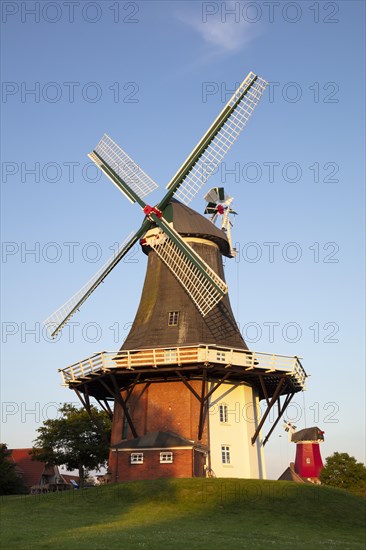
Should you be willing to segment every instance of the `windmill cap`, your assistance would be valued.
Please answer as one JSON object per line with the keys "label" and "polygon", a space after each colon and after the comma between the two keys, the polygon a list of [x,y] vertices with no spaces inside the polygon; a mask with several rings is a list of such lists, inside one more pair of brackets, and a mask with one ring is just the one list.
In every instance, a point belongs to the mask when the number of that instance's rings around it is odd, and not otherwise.
{"label": "windmill cap", "polygon": [[183,237],[192,237],[204,239],[213,242],[218,245],[220,251],[224,256],[231,257],[230,246],[226,236],[225,232],[217,227],[208,219],[194,210],[174,199],[172,199],[163,212],[164,218],[169,222],[173,222],[174,229]]}
{"label": "windmill cap", "polygon": [[296,443],[298,442],[302,442],[314,441],[312,442],[320,441],[324,441],[324,434],[325,432],[321,430],[317,427],[313,427],[309,428],[306,428],[298,431],[292,434],[291,441]]}

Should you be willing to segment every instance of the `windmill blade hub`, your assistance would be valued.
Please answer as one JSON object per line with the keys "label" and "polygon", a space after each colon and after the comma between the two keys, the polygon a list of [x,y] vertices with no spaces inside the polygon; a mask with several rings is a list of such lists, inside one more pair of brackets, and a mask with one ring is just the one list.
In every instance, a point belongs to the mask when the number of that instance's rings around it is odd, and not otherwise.
{"label": "windmill blade hub", "polygon": [[153,221],[151,215],[151,214],[155,214],[159,219],[161,218],[163,214],[162,211],[155,207],[151,207],[150,205],[146,205],[143,209],[143,211],[146,217],[151,221]]}

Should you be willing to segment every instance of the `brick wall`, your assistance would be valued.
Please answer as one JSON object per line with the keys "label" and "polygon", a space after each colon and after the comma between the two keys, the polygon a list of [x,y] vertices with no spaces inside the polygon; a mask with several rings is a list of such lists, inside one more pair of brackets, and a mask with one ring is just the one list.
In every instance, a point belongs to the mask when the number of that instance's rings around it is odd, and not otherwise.
{"label": "brick wall", "polygon": [[137,451],[135,452],[143,452],[144,456],[144,460],[143,464],[131,464],[131,451],[121,451],[111,452],[110,464],[110,468],[112,475],[112,482],[117,482],[139,480],[146,480],[175,477],[182,478],[189,478],[193,476],[193,449],[181,449],[173,450],[173,463],[168,463],[160,464],[160,450],[153,450]]}
{"label": "brick wall", "polygon": [[[156,431],[170,431],[176,433],[185,438],[197,441],[200,409],[200,403],[192,393],[181,381],[151,384],[143,393],[144,384],[137,385],[133,391],[128,403],[130,413],[139,436]],[[111,443],[117,444],[122,440],[123,414],[121,406],[115,403]],[[197,380],[189,382],[199,395],[201,394],[202,382]],[[208,445],[207,426],[207,416],[201,443]],[[133,438],[132,431],[128,428],[127,439]],[[121,396],[125,397],[124,391]]]}

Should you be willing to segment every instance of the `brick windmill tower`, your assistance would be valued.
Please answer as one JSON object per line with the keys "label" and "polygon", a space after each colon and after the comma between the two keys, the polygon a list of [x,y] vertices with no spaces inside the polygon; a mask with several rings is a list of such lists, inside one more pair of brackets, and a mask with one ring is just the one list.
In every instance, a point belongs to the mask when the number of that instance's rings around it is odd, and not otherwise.
{"label": "brick windmill tower", "polygon": [[[120,351],[99,353],[62,370],[64,384],[74,390],[85,407],[90,411],[90,398],[94,397],[113,419],[110,459],[112,481],[166,477],[186,477],[212,475],[223,477],[265,478],[263,447],[295,393],[303,389],[306,376],[298,358],[258,353],[249,350],[240,334],[231,309],[224,276],[222,257],[234,257],[230,236],[230,200],[220,188],[210,192],[206,212],[212,214],[210,221],[187,206],[213,173],[250,118],[266,86],[266,81],[250,72],[217,118],[167,186],[168,192],[154,208],[144,203],[144,197],[156,188],[156,184],[106,134],[89,156],[129,200],[140,204],[145,216],[139,231],[128,237],[110,261],[75,295],[46,321],[55,336],[108,274],[138,240],[148,258],[146,276],[138,310],[130,332]],[[277,417],[264,440],[260,435],[263,424],[275,403],[278,407]],[[213,223],[218,217],[222,219],[221,230]],[[259,401],[265,402],[265,411],[260,414]]]}

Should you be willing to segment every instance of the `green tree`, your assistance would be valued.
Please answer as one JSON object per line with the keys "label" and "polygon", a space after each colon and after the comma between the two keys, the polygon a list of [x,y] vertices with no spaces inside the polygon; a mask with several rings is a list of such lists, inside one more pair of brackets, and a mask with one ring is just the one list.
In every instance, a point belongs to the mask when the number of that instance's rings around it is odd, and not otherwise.
{"label": "green tree", "polygon": [[340,453],[336,452],[331,456],[326,458],[325,465],[320,475],[320,480],[323,484],[345,489],[360,494],[365,494],[366,486],[366,468],[364,464],[357,462],[355,458],[345,453]]}
{"label": "green tree", "polygon": [[70,404],[64,404],[59,410],[59,417],[55,419],[47,419],[37,431],[38,435],[31,453],[34,460],[39,460],[51,465],[64,465],[70,470],[76,469],[79,471],[80,487],[84,487],[84,481],[89,469],[96,469],[105,464],[108,458],[111,422],[108,416],[104,411],[100,411],[95,407],[91,405],[91,415],[84,409],[79,409]]}
{"label": "green tree", "polygon": [[22,480],[17,473],[15,468],[15,464],[9,460],[11,454],[8,449],[6,444],[0,444],[0,495],[17,494],[25,492],[25,488]]}

